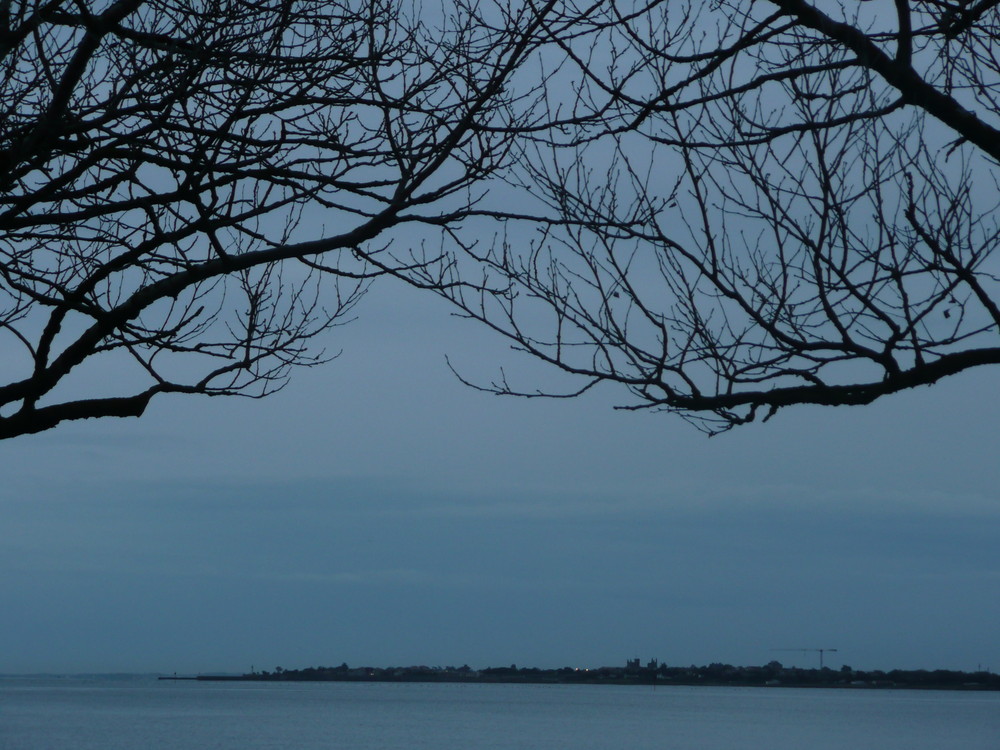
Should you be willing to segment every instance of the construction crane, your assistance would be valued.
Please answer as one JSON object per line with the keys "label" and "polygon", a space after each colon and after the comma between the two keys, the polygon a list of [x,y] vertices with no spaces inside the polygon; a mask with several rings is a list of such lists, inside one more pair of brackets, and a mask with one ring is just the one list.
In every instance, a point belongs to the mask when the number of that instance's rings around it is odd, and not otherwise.
{"label": "construction crane", "polygon": [[785,651],[808,652],[818,652],[819,658],[820,669],[824,668],[824,653],[835,652],[839,650],[835,648],[781,648],[779,649],[772,649],[772,651]]}

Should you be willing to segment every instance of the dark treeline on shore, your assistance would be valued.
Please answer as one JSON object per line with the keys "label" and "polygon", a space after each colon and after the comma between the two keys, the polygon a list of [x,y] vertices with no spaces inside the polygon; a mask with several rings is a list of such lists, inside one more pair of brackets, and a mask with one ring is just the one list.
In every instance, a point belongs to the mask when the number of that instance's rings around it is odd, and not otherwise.
{"label": "dark treeline on shore", "polygon": [[532,667],[493,667],[476,670],[467,665],[442,667],[415,666],[403,667],[350,667],[345,663],[337,667],[310,667],[302,669],[284,669],[278,666],[272,671],[255,671],[241,675],[202,675],[187,678],[165,677],[160,679],[183,679],[241,681],[345,681],[370,682],[434,682],[669,685],[754,686],[1000,690],[1000,675],[987,671],[967,672],[952,670],[855,670],[850,667],[809,669],[784,666],[775,660],[763,666],[736,666],[718,663],[702,666],[677,667],[650,661],[643,667],[636,658],[621,667],[543,669]]}

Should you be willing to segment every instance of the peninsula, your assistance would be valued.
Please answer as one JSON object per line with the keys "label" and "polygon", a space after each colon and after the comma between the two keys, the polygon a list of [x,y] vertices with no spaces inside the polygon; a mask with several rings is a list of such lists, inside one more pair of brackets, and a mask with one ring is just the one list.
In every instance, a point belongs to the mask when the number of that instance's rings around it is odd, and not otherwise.
{"label": "peninsula", "polygon": [[623,666],[590,668],[566,667],[555,669],[510,666],[475,669],[468,666],[351,667],[344,663],[336,667],[309,667],[301,669],[276,668],[272,671],[254,671],[238,675],[202,674],[188,677],[162,676],[164,680],[293,682],[298,681],[377,682],[435,682],[650,685],[796,687],[864,689],[911,689],[1000,690],[1000,675],[987,671],[966,672],[951,670],[855,670],[846,665],[836,670],[827,667],[816,669],[786,667],[776,660],[762,666],[738,666],[716,663],[705,666],[669,666],[652,659],[643,666],[638,659],[631,659]]}

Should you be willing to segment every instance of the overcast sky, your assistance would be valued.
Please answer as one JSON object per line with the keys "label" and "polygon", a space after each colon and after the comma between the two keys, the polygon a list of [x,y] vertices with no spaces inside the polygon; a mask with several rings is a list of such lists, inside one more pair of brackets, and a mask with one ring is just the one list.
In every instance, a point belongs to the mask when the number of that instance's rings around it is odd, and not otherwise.
{"label": "overcast sky", "polygon": [[367,299],[358,322],[331,335],[330,344],[345,354],[324,368],[298,372],[287,390],[268,400],[161,398],[141,420],[78,423],[0,445],[4,484],[0,492],[0,672],[202,671],[325,665],[615,665],[635,656],[677,663],[817,664],[816,655],[773,649],[838,648],[825,661],[833,667],[1000,669],[1000,524],[997,371],[983,370],[860,408],[802,408],[710,440],[674,416],[613,411],[613,389],[573,401],[506,400],[466,389],[446,370],[445,353],[469,374],[484,374],[509,357],[504,344],[470,323],[451,319],[443,304],[386,283]]}

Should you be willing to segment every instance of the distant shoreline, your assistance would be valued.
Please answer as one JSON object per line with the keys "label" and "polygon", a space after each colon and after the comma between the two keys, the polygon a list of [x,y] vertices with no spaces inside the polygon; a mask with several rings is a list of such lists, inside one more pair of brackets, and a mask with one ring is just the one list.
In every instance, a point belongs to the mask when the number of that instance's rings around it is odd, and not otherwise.
{"label": "distant shoreline", "polygon": [[776,661],[760,667],[739,667],[723,664],[703,666],[673,667],[652,662],[643,667],[632,661],[625,667],[540,669],[536,668],[498,667],[475,670],[469,667],[433,667],[419,666],[382,668],[372,667],[313,667],[298,669],[253,672],[239,675],[213,674],[159,676],[160,680],[264,682],[411,682],[522,684],[573,684],[780,687],[864,689],[930,689],[976,691],[1000,691],[1000,675],[988,671],[966,672],[951,670],[855,670],[845,667],[838,670],[785,667]]}

